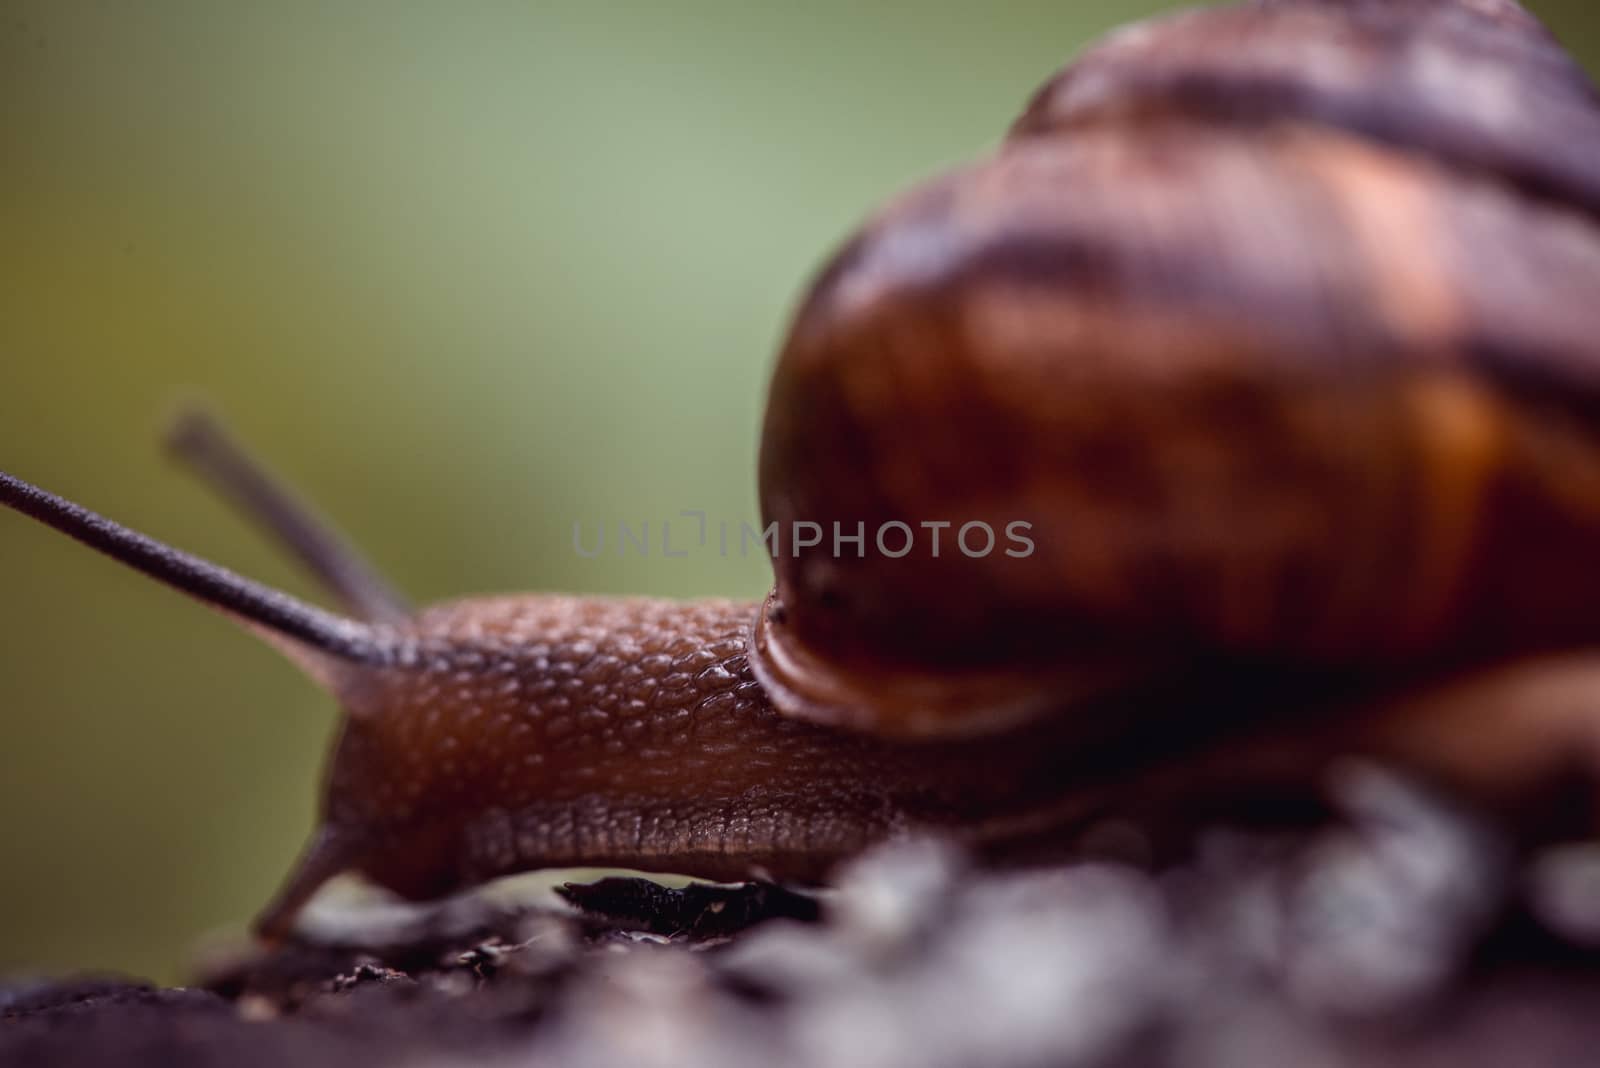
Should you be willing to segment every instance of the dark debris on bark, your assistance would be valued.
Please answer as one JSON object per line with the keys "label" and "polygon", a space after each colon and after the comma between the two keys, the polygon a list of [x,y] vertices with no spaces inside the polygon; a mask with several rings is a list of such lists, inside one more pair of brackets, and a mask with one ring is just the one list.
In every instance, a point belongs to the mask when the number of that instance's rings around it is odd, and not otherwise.
{"label": "dark debris on bark", "polygon": [[345,1066],[354,1064],[785,1065],[1250,1068],[1255,1065],[1390,1066],[1593,1065],[1600,1062],[1600,864],[1586,851],[1521,856],[1490,826],[1381,772],[1362,771],[1340,787],[1346,821],[1310,834],[1268,836],[1212,829],[1182,862],[1158,871],[1099,861],[1023,872],[979,871],[954,849],[931,840],[894,843],[862,858],[821,898],[766,884],[674,888],[620,877],[561,891],[574,908],[498,906],[474,897],[446,903],[395,926],[327,933],[212,965],[189,988],[169,989],[104,976],[0,986],[0,1065]]}

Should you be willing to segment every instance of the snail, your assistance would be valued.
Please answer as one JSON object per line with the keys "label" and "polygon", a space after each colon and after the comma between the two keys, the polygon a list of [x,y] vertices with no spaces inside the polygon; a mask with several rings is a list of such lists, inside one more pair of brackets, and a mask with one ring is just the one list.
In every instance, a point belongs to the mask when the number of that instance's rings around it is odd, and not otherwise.
{"label": "snail", "polygon": [[311,843],[256,927],[281,938],[322,883],[351,870],[407,898],[427,899],[529,867],[615,866],[723,879],[823,880],[844,857],[913,828],[939,830],[1000,861],[1047,856],[1110,797],[1179,798],[1271,781],[1303,787],[1330,759],[1372,753],[1469,791],[1510,799],[1595,753],[1600,525],[1600,100],[1542,26],[1510,0],[1264,0],[1166,17],[1116,32],[1048,81],[994,152],[895,198],[842,247],[800,302],[773,376],[758,464],[763,521],[773,536],[774,590],[761,604],[535,595],[473,598],[415,611],[210,422],[186,423],[178,450],[318,575],[346,614],[327,612],[160,543],[6,474],[0,501],[228,614],[271,642],[337,697],[345,712]]}

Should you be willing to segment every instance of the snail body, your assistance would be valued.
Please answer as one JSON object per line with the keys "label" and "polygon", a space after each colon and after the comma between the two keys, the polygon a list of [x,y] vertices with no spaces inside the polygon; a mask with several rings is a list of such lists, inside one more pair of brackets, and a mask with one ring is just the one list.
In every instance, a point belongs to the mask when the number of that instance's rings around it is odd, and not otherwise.
{"label": "snail body", "polygon": [[[1559,728],[1540,732],[1514,771],[1447,743],[1469,715],[1513,741],[1527,737],[1521,681],[1497,689],[1471,681],[1537,656],[1583,655],[1600,637],[1600,577],[1586,562],[1600,535],[1600,113],[1591,86],[1532,18],[1503,0],[1282,0],[1186,14],[1122,31],[1046,84],[996,153],[898,197],[846,244],[803,299],[773,377],[760,458],[762,517],[781,531],[803,522],[859,541],[777,544],[774,592],[761,604],[529,596],[470,599],[413,612],[212,429],[190,426],[184,452],[314,569],[350,614],[333,615],[160,544],[5,474],[0,500],[244,621],[331,690],[346,710],[312,844],[258,927],[279,936],[324,880],[347,869],[419,899],[534,866],[611,865],[713,877],[816,880],[864,845],[913,828],[936,828],[1003,860],[1047,854],[1112,795],[1174,796],[1251,779],[1298,782],[1341,752],[1372,752],[1441,776],[1513,791],[1584,743],[1588,710],[1561,688]],[[922,539],[890,552],[871,532],[927,525],[1029,531],[1028,553],[939,551]]]}
{"label": "snail body", "polygon": [[377,668],[329,665],[348,717],[331,764],[324,824],[313,853],[326,853],[334,871],[355,865],[375,881],[414,898],[430,898],[507,873],[542,867],[615,866],[736,881],[756,873],[810,883],[865,846],[913,827],[944,828],[979,846],[1031,837],[1031,814],[1057,800],[1070,749],[1040,742],[1053,730],[913,748],[778,715],[750,673],[745,655],[755,604],[537,595],[472,599],[426,608],[396,637],[390,663]]}

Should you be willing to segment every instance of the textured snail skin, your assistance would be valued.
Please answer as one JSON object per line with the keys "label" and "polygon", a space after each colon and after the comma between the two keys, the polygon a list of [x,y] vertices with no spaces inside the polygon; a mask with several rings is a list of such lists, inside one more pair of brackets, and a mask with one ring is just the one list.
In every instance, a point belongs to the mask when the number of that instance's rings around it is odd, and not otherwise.
{"label": "textured snail skin", "polygon": [[353,868],[407,897],[428,898],[505,873],[550,866],[619,866],[733,880],[758,875],[812,882],[867,844],[916,828],[945,830],[976,848],[1021,857],[1048,853],[1051,832],[1088,808],[1061,790],[1117,721],[1049,719],[1036,727],[991,738],[911,746],[798,721],[778,714],[750,673],[744,656],[755,605],[725,601],[682,602],[529,595],[468,600],[429,608],[385,638],[392,651],[383,666],[326,660],[312,668],[340,698],[348,714],[330,766],[320,829],[302,866],[259,925],[265,933],[282,933],[308,894],[335,872]]}

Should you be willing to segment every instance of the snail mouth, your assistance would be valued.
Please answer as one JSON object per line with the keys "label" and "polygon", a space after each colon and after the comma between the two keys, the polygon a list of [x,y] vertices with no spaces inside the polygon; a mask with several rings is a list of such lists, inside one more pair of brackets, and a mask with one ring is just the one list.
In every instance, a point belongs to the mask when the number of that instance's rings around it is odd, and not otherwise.
{"label": "snail mouth", "polygon": [[1150,664],[1109,657],[1042,670],[1035,664],[1021,670],[980,672],[902,663],[842,662],[807,645],[795,631],[775,589],[762,602],[753,625],[748,658],[755,677],[778,710],[789,717],[906,740],[929,740],[980,735],[1009,729],[1126,688],[1149,675]]}

